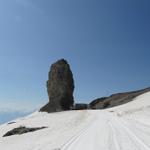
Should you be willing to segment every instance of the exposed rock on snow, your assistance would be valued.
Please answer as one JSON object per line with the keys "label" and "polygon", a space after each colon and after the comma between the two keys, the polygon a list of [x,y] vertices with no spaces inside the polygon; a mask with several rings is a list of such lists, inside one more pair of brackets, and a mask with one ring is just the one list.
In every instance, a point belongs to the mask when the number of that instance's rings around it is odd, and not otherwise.
{"label": "exposed rock on snow", "polygon": [[17,123],[13,121],[10,122],[8,122],[8,125],[11,124]]}
{"label": "exposed rock on snow", "polygon": [[73,108],[73,110],[82,110],[89,109],[89,105],[84,103],[76,103]]}
{"label": "exposed rock on snow", "polygon": [[74,84],[73,75],[69,65],[66,60],[62,59],[60,61],[59,59],[56,63],[52,64],[51,69],[49,73],[49,78],[47,82],[47,88],[49,99],[49,103],[42,108],[41,107],[41,111],[51,112],[55,112],[65,110],[69,110],[73,105],[74,101],[73,94],[74,88]]}
{"label": "exposed rock on snow", "polygon": [[5,134],[2,136],[5,137],[10,136],[18,134],[18,135],[30,132],[32,132],[46,128],[47,127],[39,127],[33,128],[29,128],[22,126],[15,128],[9,131]]}
{"label": "exposed rock on snow", "polygon": [[103,98],[98,98],[92,101],[89,105],[91,109],[96,109],[96,106],[99,105],[99,107],[97,108],[102,109],[104,108],[104,104],[105,100],[109,97],[101,97]]}
{"label": "exposed rock on snow", "polygon": [[127,103],[133,100],[138,96],[147,92],[150,91],[150,88],[145,88],[147,89],[144,89],[136,91],[121,93],[114,94],[109,97],[105,97],[94,100],[89,104],[90,106],[90,108],[95,109],[102,109],[109,108],[120,105]]}
{"label": "exposed rock on snow", "polygon": [[[103,110],[92,110],[72,111],[68,111],[52,113],[40,112],[36,112],[26,117],[15,120],[16,124],[9,124],[11,125],[4,124],[0,126],[0,149],[5,150],[55,150],[150,150],[150,118],[149,120],[150,112],[150,91],[137,97],[132,101],[128,103],[115,107]],[[34,128],[38,126],[47,126],[48,128],[44,130],[40,130],[37,132],[31,132],[27,134],[19,135],[20,136],[15,135],[10,137],[2,137],[5,133],[22,125]]]}

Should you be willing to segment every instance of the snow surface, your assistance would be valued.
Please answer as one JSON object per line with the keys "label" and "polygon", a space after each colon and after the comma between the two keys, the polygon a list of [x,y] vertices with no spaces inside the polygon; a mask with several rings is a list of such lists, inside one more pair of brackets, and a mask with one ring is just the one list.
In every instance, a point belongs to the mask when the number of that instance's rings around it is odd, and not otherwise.
{"label": "snow surface", "polygon": [[[16,123],[10,124],[4,124],[0,126],[0,150],[150,150],[150,91],[138,97],[133,101],[119,106],[104,110],[93,110],[73,111],[69,111],[54,113],[44,113],[36,112],[26,117],[15,120]],[[48,128],[20,135],[15,135],[8,137],[2,137],[6,132],[21,125],[29,127],[36,127],[47,126]]]}

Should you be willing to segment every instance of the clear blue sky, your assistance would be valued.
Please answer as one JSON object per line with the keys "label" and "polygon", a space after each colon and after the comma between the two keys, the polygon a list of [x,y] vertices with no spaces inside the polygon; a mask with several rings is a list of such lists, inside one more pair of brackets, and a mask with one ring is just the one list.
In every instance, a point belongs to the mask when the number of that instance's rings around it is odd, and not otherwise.
{"label": "clear blue sky", "polygon": [[68,60],[74,73],[75,85],[75,89],[74,96],[76,101],[88,102],[96,98],[118,92],[139,89],[150,86],[150,0],[1,0],[0,3],[0,109],[5,109],[16,110],[20,109],[25,110],[32,110],[46,103],[48,100],[46,89],[46,82],[50,65],[58,59],[63,58]]}

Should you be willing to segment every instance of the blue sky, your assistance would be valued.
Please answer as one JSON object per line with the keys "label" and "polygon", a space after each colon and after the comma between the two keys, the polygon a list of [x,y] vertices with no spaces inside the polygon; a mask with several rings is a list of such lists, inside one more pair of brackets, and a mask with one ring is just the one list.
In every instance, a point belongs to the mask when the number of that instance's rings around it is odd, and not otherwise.
{"label": "blue sky", "polygon": [[74,96],[76,101],[88,102],[96,98],[118,92],[139,89],[150,86],[150,14],[150,0],[43,0],[1,0],[0,3],[0,92],[0,109],[3,110],[30,111],[39,107],[47,102],[48,98],[46,90],[46,82],[50,65],[58,59],[63,58],[68,60],[74,73],[75,85],[75,89]]}

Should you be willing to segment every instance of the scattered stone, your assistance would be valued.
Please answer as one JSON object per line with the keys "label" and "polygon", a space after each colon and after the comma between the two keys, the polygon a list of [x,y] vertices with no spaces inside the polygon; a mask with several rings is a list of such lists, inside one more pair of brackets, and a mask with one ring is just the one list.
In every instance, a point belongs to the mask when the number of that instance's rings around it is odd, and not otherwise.
{"label": "scattered stone", "polygon": [[9,122],[8,125],[11,124],[17,123],[15,122]]}
{"label": "scattered stone", "polygon": [[49,98],[49,103],[45,105],[45,106],[40,109],[40,111],[53,112],[61,111],[66,110],[70,110],[72,106],[73,108],[74,98],[73,99],[74,84],[73,75],[69,65],[67,61],[63,59],[59,60],[56,63],[52,64],[49,74],[49,78],[47,82],[47,90]]}
{"label": "scattered stone", "polygon": [[24,134],[30,132],[32,132],[46,128],[48,127],[40,127],[32,128],[28,128],[24,126],[19,126],[21,127],[15,128],[9,131],[5,134],[2,136],[5,137],[15,135],[19,135]]}

